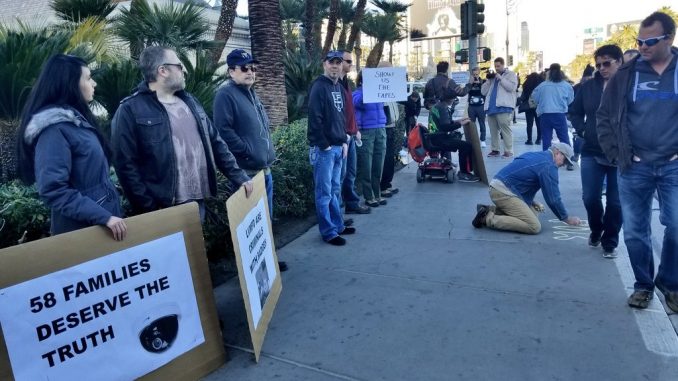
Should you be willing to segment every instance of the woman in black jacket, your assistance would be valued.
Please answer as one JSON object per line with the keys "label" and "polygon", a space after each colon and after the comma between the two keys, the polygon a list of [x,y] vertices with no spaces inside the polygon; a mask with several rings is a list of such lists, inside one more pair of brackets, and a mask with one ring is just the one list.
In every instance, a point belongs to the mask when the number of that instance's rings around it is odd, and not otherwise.
{"label": "woman in black jacket", "polygon": [[96,121],[88,105],[93,99],[95,84],[86,62],[78,57],[58,54],[47,61],[27,100],[18,134],[19,170],[22,178],[27,185],[35,182],[41,199],[51,208],[51,234],[59,234],[94,225],[106,226],[116,240],[122,240],[126,236],[127,228],[122,216],[119,196],[109,177],[109,166],[105,151],[103,138],[96,128]]}
{"label": "woman in black jacket", "polygon": [[[532,145],[532,131],[533,125],[536,121],[537,132],[537,136],[534,142],[536,144],[541,144],[541,132],[539,120],[536,113],[536,107],[530,107],[525,112],[527,127],[527,138],[526,145]],[[520,104],[529,104],[529,99],[533,91],[538,85],[545,80],[538,73],[534,72],[528,75],[523,86],[523,90],[520,99]]]}

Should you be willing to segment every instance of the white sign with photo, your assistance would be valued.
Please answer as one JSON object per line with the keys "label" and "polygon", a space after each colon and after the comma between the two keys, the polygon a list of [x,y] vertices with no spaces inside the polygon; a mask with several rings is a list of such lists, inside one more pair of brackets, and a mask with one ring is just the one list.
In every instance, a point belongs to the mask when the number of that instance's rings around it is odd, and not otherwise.
{"label": "white sign with photo", "polygon": [[269,230],[268,215],[265,206],[265,197],[261,197],[255,207],[250,210],[236,229],[248,293],[251,310],[254,327],[257,328],[265,304],[276,276],[276,269],[273,254],[273,246],[270,240],[272,236]]}
{"label": "white sign with photo", "polygon": [[149,373],[203,343],[204,339],[183,233],[179,232],[0,290],[0,320],[15,380],[77,379],[108,380],[134,379]]}
{"label": "white sign with photo", "polygon": [[383,68],[367,68],[362,70],[363,86],[363,102],[367,103],[390,102],[405,101],[408,95],[407,92],[406,67],[385,67]]}

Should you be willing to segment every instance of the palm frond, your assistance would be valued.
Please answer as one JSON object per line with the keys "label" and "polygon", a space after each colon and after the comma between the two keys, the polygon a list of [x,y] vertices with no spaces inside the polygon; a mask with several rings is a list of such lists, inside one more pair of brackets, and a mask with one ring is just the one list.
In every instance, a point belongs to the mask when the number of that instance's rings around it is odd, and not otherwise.
{"label": "palm frond", "polygon": [[50,6],[55,12],[58,18],[67,21],[77,23],[89,18],[95,17],[103,20],[111,14],[118,5],[111,0],[52,0]]}

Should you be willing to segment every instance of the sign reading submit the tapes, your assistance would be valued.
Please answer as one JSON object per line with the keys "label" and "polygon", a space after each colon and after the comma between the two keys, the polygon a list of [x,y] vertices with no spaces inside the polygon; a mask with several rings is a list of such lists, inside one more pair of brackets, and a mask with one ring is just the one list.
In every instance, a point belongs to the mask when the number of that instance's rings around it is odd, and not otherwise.
{"label": "sign reading submit the tapes", "polygon": [[136,379],[160,367],[204,342],[204,338],[183,233],[178,232],[30,280],[0,290],[0,320],[15,380],[64,379],[79,379],[85,374],[87,379],[98,380]]}

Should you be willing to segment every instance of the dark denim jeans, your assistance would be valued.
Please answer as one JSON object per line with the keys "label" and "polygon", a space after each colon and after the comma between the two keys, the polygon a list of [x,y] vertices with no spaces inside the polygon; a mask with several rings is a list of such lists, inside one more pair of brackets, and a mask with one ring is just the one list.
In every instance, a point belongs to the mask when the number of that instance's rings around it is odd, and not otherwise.
{"label": "dark denim jeans", "polygon": [[[590,230],[595,237],[600,237],[602,245],[604,249],[612,249],[618,247],[619,235],[622,224],[622,210],[619,195],[617,179],[617,167],[600,164],[594,156],[583,156],[581,159],[581,176],[583,195],[583,200],[587,213]],[[606,193],[606,204],[603,208],[602,195],[605,177],[608,179]]]}
{"label": "dark denim jeans", "polygon": [[339,201],[341,186],[342,146],[331,146],[329,150],[323,150],[315,146],[310,148],[309,155],[309,160],[313,168],[314,176],[316,212],[320,233],[323,240],[327,241],[339,235],[344,230],[343,217]]}
{"label": "dark denim jeans", "polygon": [[342,171],[341,175],[342,181],[342,196],[346,209],[358,209],[360,198],[355,189],[355,184],[357,169],[357,157],[355,141],[355,137],[350,137],[348,144],[347,158],[344,159],[342,163]]}
{"label": "dark denim jeans", "polygon": [[273,213],[273,179],[272,174],[269,170],[269,174],[265,174],[265,184],[267,195],[268,201],[269,213],[272,223]]}
{"label": "dark denim jeans", "polygon": [[542,133],[542,144],[543,150],[547,150],[551,145],[553,132],[555,131],[559,141],[571,145],[569,138],[566,115],[563,113],[545,113],[539,116],[539,122]]}
{"label": "dark denim jeans", "polygon": [[537,131],[536,141],[541,140],[541,135],[540,122],[535,109],[530,109],[525,112],[526,122],[527,140],[532,141],[532,135],[533,125],[536,125],[536,133]]}
{"label": "dark denim jeans", "polygon": [[631,167],[619,175],[619,190],[624,218],[624,236],[630,259],[636,280],[634,287],[637,290],[654,290],[654,264],[651,237],[651,211],[653,195],[656,189],[659,199],[660,213],[659,217],[661,224],[665,226],[661,257],[661,262],[659,266],[656,281],[664,286],[668,291],[678,291],[678,160],[657,164],[637,162],[632,163]]}
{"label": "dark denim jeans", "polygon": [[473,123],[477,119],[480,133],[479,137],[480,141],[486,141],[486,128],[485,119],[486,117],[484,109],[484,105],[470,105],[468,108],[468,116]]}

